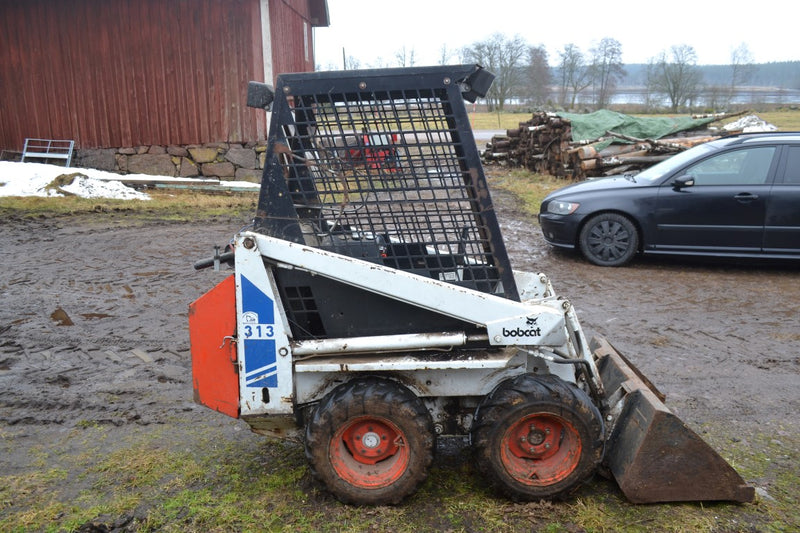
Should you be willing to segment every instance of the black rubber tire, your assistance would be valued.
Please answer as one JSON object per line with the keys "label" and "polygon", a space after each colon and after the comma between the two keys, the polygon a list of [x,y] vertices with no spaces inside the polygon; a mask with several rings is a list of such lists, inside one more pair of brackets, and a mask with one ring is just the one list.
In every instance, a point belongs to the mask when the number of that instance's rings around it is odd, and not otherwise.
{"label": "black rubber tire", "polygon": [[532,501],[546,499],[560,499],[566,497],[593,474],[602,459],[604,447],[602,418],[598,410],[584,392],[572,384],[550,375],[524,374],[503,382],[483,400],[476,412],[472,433],[472,443],[476,457],[476,466],[493,487],[515,501]]}
{"label": "black rubber tire", "polygon": [[578,243],[579,248],[584,257],[592,263],[599,266],[621,266],[629,262],[637,252],[639,247],[639,235],[636,227],[630,219],[623,215],[615,213],[601,213],[590,218],[583,226],[579,234]]}
{"label": "black rubber tire", "polygon": [[[343,503],[363,505],[396,504],[415,492],[426,478],[433,459],[435,437],[432,418],[422,401],[405,387],[391,380],[375,377],[359,377],[339,386],[326,395],[314,411],[306,426],[305,453],[315,477],[324,483],[333,495]],[[370,442],[362,450],[358,442]]]}

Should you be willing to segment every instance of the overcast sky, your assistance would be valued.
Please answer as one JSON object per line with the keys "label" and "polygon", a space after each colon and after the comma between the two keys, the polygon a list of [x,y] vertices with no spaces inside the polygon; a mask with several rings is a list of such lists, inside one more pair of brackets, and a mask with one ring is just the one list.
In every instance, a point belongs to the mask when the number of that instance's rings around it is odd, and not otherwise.
{"label": "overcast sky", "polygon": [[756,63],[800,60],[800,49],[796,44],[800,6],[796,0],[763,0],[743,2],[712,0],[676,0],[616,2],[571,0],[328,0],[331,27],[315,29],[316,64],[324,70],[342,67],[342,50],[359,60],[361,68],[398,65],[394,56],[405,46],[407,52],[414,51],[415,65],[439,64],[443,45],[453,52],[450,62],[459,62],[457,50],[499,32],[510,37],[518,34],[531,45],[544,45],[554,66],[565,44],[574,43],[587,55],[591,47],[605,37],[614,38],[622,44],[623,63],[644,63],[672,45],[687,44],[694,47],[699,64],[730,64],[732,50],[742,43],[746,43]]}

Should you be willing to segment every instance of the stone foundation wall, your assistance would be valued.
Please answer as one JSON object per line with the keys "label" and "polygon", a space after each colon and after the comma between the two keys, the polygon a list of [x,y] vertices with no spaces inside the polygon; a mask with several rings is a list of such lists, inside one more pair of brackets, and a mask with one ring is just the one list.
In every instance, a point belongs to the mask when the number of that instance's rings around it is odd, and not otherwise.
{"label": "stone foundation wall", "polygon": [[178,177],[192,177],[215,178],[226,181],[243,181],[260,182],[265,159],[266,141],[255,143],[214,143],[199,145],[177,146],[144,146],[125,148],[76,150],[72,162],[72,167],[91,168],[124,174],[142,174]]}

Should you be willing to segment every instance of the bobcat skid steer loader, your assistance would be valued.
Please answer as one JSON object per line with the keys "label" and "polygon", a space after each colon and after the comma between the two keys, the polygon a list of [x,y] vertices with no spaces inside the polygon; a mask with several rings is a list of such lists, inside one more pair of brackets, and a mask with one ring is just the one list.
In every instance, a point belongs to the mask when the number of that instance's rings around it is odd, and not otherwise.
{"label": "bobcat skid steer loader", "polygon": [[394,504],[415,491],[426,477],[439,441],[458,439],[472,447],[478,468],[496,489],[518,501],[564,497],[600,468],[611,472],[628,498],[635,502],[706,500],[752,501],[755,491],[712,449],[666,408],[656,388],[602,338],[587,342],[571,303],[556,294],[545,274],[512,271],[464,104],[486,94],[494,76],[475,64],[435,67],[290,74],[279,76],[275,90],[251,81],[247,105],[271,110],[268,147],[258,206],[252,227],[235,235],[230,250],[195,265],[200,268],[228,261],[236,272],[189,306],[195,401],[247,423],[258,433],[302,438],[312,471],[341,501],[358,504]]}

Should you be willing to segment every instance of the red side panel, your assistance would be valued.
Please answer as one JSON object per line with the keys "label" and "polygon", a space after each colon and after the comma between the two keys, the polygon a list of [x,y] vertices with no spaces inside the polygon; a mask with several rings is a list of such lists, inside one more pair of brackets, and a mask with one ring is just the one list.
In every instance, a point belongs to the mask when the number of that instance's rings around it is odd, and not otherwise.
{"label": "red side panel", "polygon": [[217,411],[235,418],[239,417],[239,381],[236,369],[236,345],[232,340],[236,326],[235,285],[234,276],[231,275],[189,306],[189,324],[194,394],[195,401]]}

